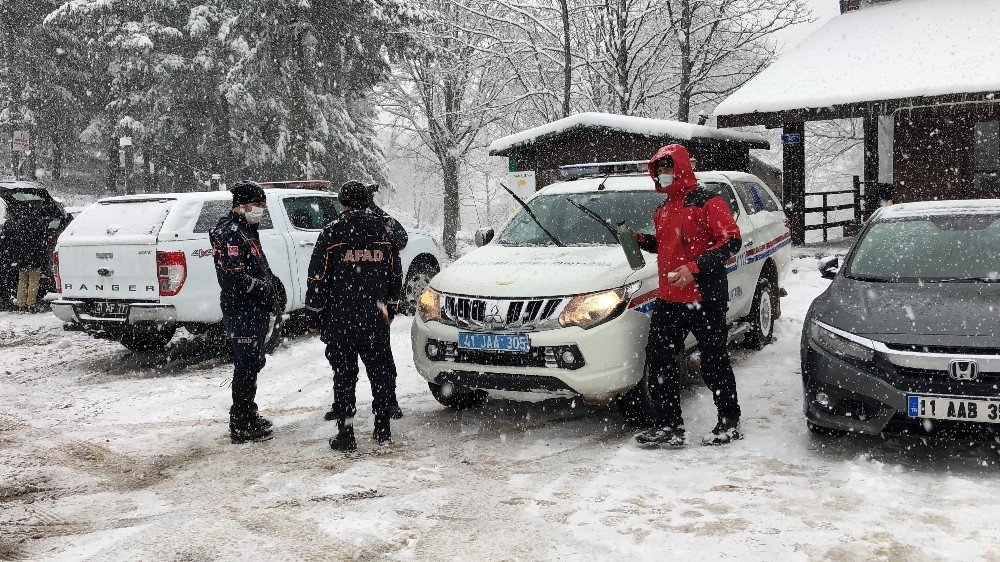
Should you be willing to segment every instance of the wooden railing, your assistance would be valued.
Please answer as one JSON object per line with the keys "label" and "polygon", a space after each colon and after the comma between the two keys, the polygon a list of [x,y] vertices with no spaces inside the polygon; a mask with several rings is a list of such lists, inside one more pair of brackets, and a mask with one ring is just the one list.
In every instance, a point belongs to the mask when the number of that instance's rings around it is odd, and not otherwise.
{"label": "wooden railing", "polygon": [[[862,182],[858,176],[854,176],[852,189],[835,191],[806,193],[806,197],[822,197],[822,204],[817,207],[806,207],[803,212],[807,215],[813,213],[822,213],[823,218],[821,223],[803,226],[806,231],[815,230],[822,230],[824,243],[828,240],[828,231],[835,228],[862,224],[862,186],[871,182]],[[854,211],[854,218],[830,222],[828,213],[850,209]],[[829,205],[829,196],[840,195],[853,194],[853,201],[848,203]]]}

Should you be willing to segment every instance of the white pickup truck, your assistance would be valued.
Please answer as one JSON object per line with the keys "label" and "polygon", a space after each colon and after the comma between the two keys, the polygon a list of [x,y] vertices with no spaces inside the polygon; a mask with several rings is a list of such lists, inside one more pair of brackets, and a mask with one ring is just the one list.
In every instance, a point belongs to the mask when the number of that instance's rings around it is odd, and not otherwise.
{"label": "white pickup truck", "polygon": [[[83,331],[100,338],[117,340],[131,350],[163,349],[180,326],[194,334],[218,333],[222,317],[217,280],[208,232],[231,208],[231,194],[225,191],[124,196],[103,199],[84,210],[59,237],[53,259],[59,297],[51,303],[54,314],[64,322],[66,330]],[[282,321],[295,316],[304,306],[308,265],[320,230],[340,213],[341,209],[335,193],[303,189],[266,189],[268,209],[259,227],[261,243],[272,269],[285,285],[287,293],[286,314],[272,319],[272,328],[267,341],[269,352],[280,342]],[[401,252],[404,273],[404,303],[413,304],[440,267],[442,255],[434,240],[426,232],[411,230],[407,246]]]}

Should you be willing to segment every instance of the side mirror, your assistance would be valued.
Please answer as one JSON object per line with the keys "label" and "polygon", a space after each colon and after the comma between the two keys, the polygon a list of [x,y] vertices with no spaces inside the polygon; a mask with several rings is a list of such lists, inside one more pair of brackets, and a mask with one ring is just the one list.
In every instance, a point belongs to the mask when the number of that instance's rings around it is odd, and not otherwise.
{"label": "side mirror", "polygon": [[474,237],[474,242],[477,247],[481,247],[489,243],[495,237],[495,232],[493,228],[483,228],[476,231]]}
{"label": "side mirror", "polygon": [[831,256],[823,259],[819,261],[818,266],[821,276],[825,279],[834,279],[839,271],[840,269],[840,256]]}

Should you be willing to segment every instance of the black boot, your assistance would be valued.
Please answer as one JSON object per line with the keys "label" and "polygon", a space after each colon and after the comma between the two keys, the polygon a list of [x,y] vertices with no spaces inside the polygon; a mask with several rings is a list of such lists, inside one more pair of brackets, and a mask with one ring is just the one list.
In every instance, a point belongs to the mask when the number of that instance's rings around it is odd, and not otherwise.
{"label": "black boot", "polygon": [[667,426],[657,427],[655,426],[636,435],[635,440],[642,446],[652,447],[663,446],[677,448],[682,447],[687,443],[686,432],[682,427],[675,428]]}
{"label": "black boot", "polygon": [[704,436],[702,441],[703,445],[724,445],[743,438],[739,425],[739,420],[730,420],[726,418],[720,418],[712,432]]}
{"label": "black boot", "polygon": [[324,421],[332,421],[337,420],[340,416],[335,404],[333,404],[330,410],[324,414]]}
{"label": "black boot", "polygon": [[255,419],[237,419],[231,418],[229,426],[230,430],[231,440],[232,444],[238,444],[250,442],[261,442],[269,440],[273,437],[273,433],[270,428],[266,428],[258,426]]}
{"label": "black boot", "polygon": [[258,428],[267,430],[271,430],[274,424],[269,420],[257,414],[255,418],[252,422]]}
{"label": "black boot", "polygon": [[354,433],[353,424],[348,424],[342,419],[337,419],[338,431],[337,435],[330,439],[329,444],[332,450],[347,452],[355,451],[357,447]]}
{"label": "black boot", "polygon": [[376,443],[380,445],[390,444],[392,442],[390,426],[390,417],[386,416],[376,416],[374,424],[373,438]]}

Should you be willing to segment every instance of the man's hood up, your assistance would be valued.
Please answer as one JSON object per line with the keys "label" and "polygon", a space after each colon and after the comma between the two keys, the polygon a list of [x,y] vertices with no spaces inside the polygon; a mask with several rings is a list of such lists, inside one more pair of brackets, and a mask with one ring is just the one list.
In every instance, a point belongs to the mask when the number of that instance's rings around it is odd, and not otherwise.
{"label": "man's hood up", "polygon": [[[697,182],[691,162],[690,154],[684,146],[677,144],[672,144],[660,148],[650,160],[648,164],[649,173],[658,192],[666,193],[671,199],[685,195],[697,187]],[[656,163],[669,156],[673,162],[674,181],[669,186],[661,186],[657,176]]]}

